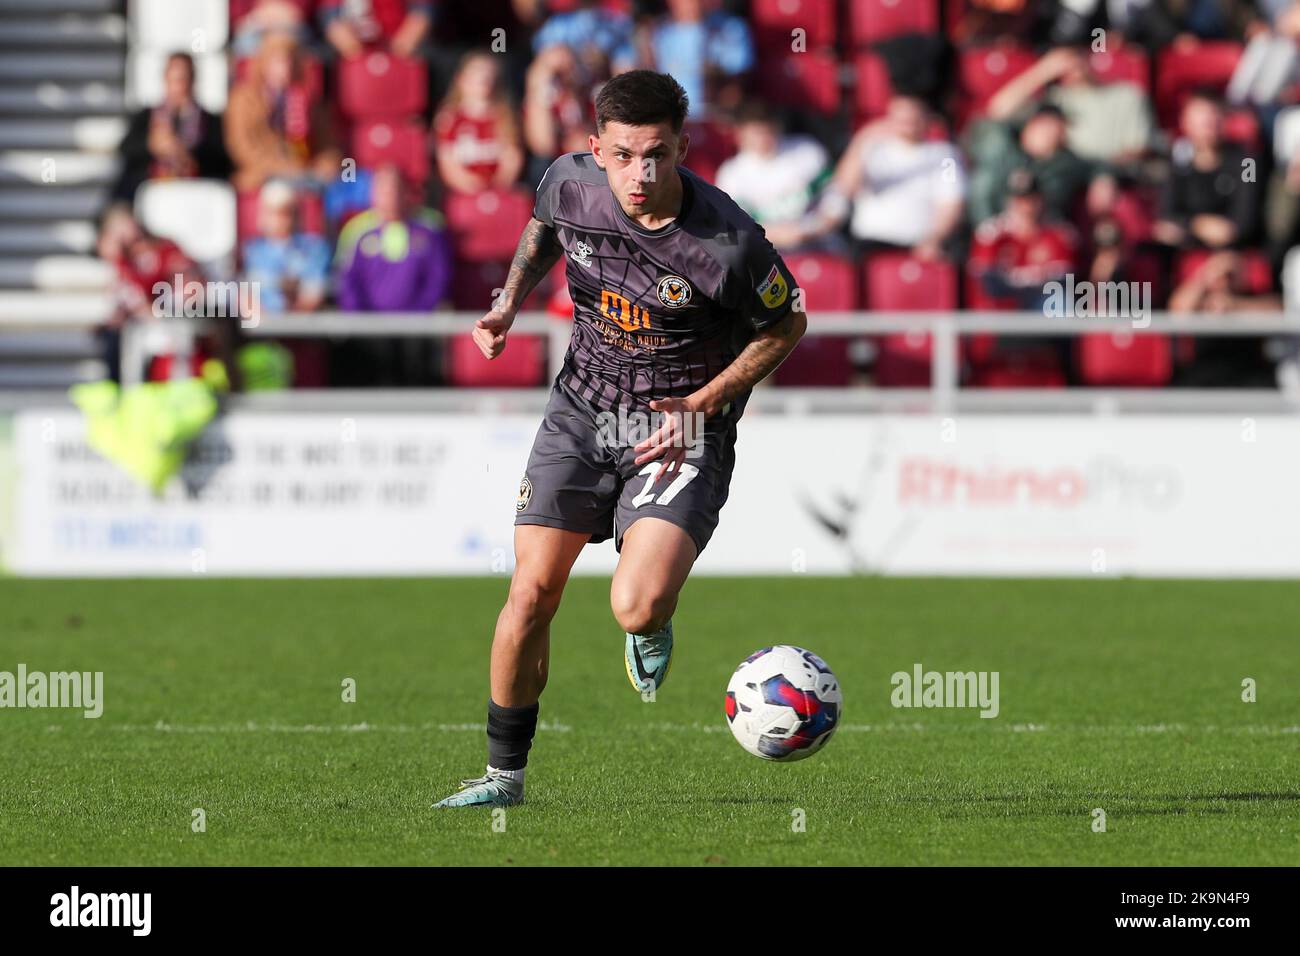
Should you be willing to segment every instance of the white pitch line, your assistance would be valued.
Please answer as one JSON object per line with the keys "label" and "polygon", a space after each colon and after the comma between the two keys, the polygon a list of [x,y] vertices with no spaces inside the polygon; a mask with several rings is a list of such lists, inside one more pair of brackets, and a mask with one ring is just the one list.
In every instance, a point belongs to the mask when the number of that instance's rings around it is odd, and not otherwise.
{"label": "white pitch line", "polygon": [[[1177,723],[1141,725],[1070,725],[1027,723],[1006,723],[976,718],[965,722],[921,723],[842,724],[836,730],[845,733],[909,734],[913,733],[992,732],[1065,734],[1240,734],[1270,736],[1300,734],[1300,725],[1250,725],[1238,727],[1221,727],[1217,725],[1191,726]],[[287,724],[273,721],[218,724],[182,724],[159,721],[152,724],[108,724],[114,731],[135,733],[201,734],[268,733],[297,734],[406,733],[485,733],[483,723],[455,723],[391,724],[363,722],[354,724]],[[631,732],[695,733],[711,734],[722,733],[729,729],[723,721],[716,723],[690,723],[658,722],[627,729]],[[574,726],[555,721],[540,721],[537,731],[548,733],[570,733]],[[64,725],[49,725],[46,732],[59,732],[65,729]]]}

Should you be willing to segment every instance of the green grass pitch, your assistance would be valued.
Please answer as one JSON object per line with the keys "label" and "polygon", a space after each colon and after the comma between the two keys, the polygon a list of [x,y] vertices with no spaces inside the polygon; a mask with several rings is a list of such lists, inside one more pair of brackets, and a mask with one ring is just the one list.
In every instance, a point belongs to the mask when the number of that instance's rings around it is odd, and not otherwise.
{"label": "green grass pitch", "polygon": [[[504,832],[486,809],[431,810],[431,803],[483,769],[488,647],[507,581],[503,578],[463,580],[161,581],[0,581],[0,669],[104,671],[105,711],[97,721],[68,710],[0,709],[0,862],[7,864],[943,864],[1294,865],[1300,862],[1300,588],[1289,582],[1195,582],[697,578],[688,583],[676,616],[677,658],[657,701],[644,703],[625,680],[621,635],[609,612],[607,580],[574,579],[552,630],[550,680],[529,768],[528,804],[505,811]],[[795,765],[764,762],[741,751],[724,725],[722,694],[733,667],[755,648],[774,643],[798,643],[826,657],[846,694],[841,727],[823,752]],[[918,662],[927,669],[999,671],[1001,713],[985,720],[972,710],[894,709],[889,676]],[[1242,679],[1257,680],[1257,702],[1242,702]],[[356,702],[342,701],[343,679],[356,680]],[[206,813],[206,833],[191,830],[194,809]],[[1106,813],[1106,832],[1093,832],[1093,808]]]}

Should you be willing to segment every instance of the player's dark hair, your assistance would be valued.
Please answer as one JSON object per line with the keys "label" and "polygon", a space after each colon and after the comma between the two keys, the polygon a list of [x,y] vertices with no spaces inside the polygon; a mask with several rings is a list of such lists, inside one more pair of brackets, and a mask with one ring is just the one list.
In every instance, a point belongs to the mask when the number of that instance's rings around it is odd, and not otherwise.
{"label": "player's dark hair", "polygon": [[603,85],[595,100],[597,130],[601,132],[609,121],[635,126],[653,125],[666,121],[670,123],[675,134],[680,132],[689,110],[688,96],[680,84],[670,75],[649,70],[633,70],[613,77]]}

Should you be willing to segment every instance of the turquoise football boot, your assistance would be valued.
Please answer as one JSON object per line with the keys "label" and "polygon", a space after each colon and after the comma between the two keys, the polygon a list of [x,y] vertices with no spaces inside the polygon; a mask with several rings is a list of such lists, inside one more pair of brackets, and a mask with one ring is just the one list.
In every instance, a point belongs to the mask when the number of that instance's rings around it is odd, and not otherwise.
{"label": "turquoise football boot", "polygon": [[460,784],[461,790],[434,804],[434,808],[443,808],[469,806],[482,806],[505,807],[523,803],[524,799],[523,783],[505,777],[493,771],[487,771],[483,777],[462,780]]}
{"label": "turquoise football boot", "polygon": [[671,620],[661,629],[649,635],[626,634],[625,653],[625,667],[630,683],[641,694],[655,693],[664,682],[671,667],[674,645],[673,628]]}

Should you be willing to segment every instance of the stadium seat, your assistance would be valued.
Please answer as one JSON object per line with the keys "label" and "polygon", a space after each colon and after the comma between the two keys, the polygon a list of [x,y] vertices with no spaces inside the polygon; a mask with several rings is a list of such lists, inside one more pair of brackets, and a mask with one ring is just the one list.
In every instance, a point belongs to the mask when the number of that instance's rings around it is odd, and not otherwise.
{"label": "stadium seat", "polygon": [[378,51],[343,60],[339,68],[339,104],[342,114],[349,119],[360,120],[371,118],[403,116],[422,113],[427,103],[427,69],[422,61],[397,57]]}
{"label": "stadium seat", "polygon": [[512,387],[537,387],[544,383],[546,372],[546,338],[533,335],[511,335],[506,349],[496,359],[486,360],[466,329],[466,333],[450,337],[447,341],[446,377],[448,384],[460,387],[495,388]]}
{"label": "stadium seat", "polygon": [[[849,259],[829,253],[794,253],[783,257],[804,296],[805,308],[814,323],[827,312],[852,311],[858,307],[855,267]],[[774,378],[777,384],[792,386],[832,386],[849,384],[854,374],[849,352],[851,339],[843,337],[812,336],[804,338],[795,350],[779,368]]]}
{"label": "stadium seat", "polygon": [[[257,4],[258,0],[229,0],[229,18],[232,25],[236,24],[241,18],[249,13]],[[301,10],[305,21],[309,23],[313,21],[318,0],[289,0]]]}
{"label": "stadium seat", "polygon": [[1222,134],[1225,139],[1238,145],[1251,154],[1256,154],[1262,149],[1263,145],[1258,118],[1254,111],[1248,108],[1226,110],[1223,119]]}
{"label": "stadium seat", "polygon": [[1102,81],[1107,83],[1118,82],[1130,82],[1149,92],[1151,87],[1150,66],[1149,56],[1139,48],[1130,46],[1120,46],[1113,50],[1090,53],[1089,60],[1092,73]]}
{"label": "stadium seat", "polygon": [[1066,379],[1055,352],[1048,350],[1024,350],[998,356],[974,368],[971,384],[983,388],[1058,388],[1066,386]]}
{"label": "stadium seat", "polygon": [[1034,65],[1038,58],[1031,50],[1020,47],[998,45],[961,50],[958,57],[958,128],[964,128],[967,122],[984,111],[989,100],[1009,81]]}
{"label": "stadium seat", "polygon": [[849,29],[850,39],[855,46],[862,47],[908,33],[936,33],[939,28],[939,0],[854,0],[848,5],[850,18]]}
{"label": "stadium seat", "polygon": [[715,182],[719,166],[737,152],[734,131],[727,125],[716,121],[704,120],[691,120],[684,125],[684,131],[690,138],[685,166],[707,181]]}
{"label": "stadium seat", "polygon": [[[162,101],[165,63],[170,51],[137,47],[128,52],[126,66],[126,101],[129,107],[140,108],[155,106]],[[228,93],[228,68],[225,54],[219,51],[195,55],[195,97],[202,108],[219,116],[225,111]]]}
{"label": "stadium seat", "polygon": [[1155,102],[1158,121],[1162,128],[1172,130],[1177,129],[1180,111],[1189,94],[1196,89],[1207,88],[1220,94],[1224,92],[1241,56],[1242,45],[1227,41],[1198,42],[1191,46],[1177,46],[1162,50],[1157,57],[1155,84]]}
{"label": "stadium seat", "polygon": [[804,297],[805,311],[814,312],[852,311],[858,307],[857,285],[854,265],[848,258],[830,253],[792,253],[783,257]]}
{"label": "stadium seat", "polygon": [[409,181],[423,183],[429,172],[430,160],[425,128],[418,120],[411,119],[398,121],[374,120],[358,124],[353,130],[352,139],[354,155],[360,166],[372,169],[388,163],[395,163]]}
{"label": "stadium seat", "polygon": [[876,53],[864,51],[854,55],[854,109],[856,122],[860,124],[883,115],[887,108],[892,92],[891,80],[884,59]]}
{"label": "stadium seat", "polygon": [[[842,387],[852,383],[854,370],[849,354],[852,339],[844,336],[811,335],[803,338],[795,349],[773,374],[773,380],[777,385],[789,387]],[[811,323],[818,323],[818,318],[814,315],[809,318]]]}
{"label": "stadium seat", "polygon": [[[880,253],[872,256],[862,268],[866,291],[865,300],[869,311],[951,311],[957,309],[957,269],[948,262],[924,262],[904,253]],[[873,377],[878,385],[896,387],[929,385],[931,360],[931,336],[920,332],[887,333],[878,340],[879,351]]]}
{"label": "stadium seat", "polygon": [[751,0],[751,27],[756,43],[761,49],[791,52],[794,29],[804,30],[805,51],[819,49],[834,43],[836,5],[835,0]]}
{"label": "stadium seat", "polygon": [[130,45],[135,48],[167,52],[183,50],[199,53],[217,53],[225,47],[229,31],[229,12],[226,0],[131,0],[128,7]]}
{"label": "stadium seat", "polygon": [[237,238],[236,192],[228,183],[211,180],[190,179],[150,180],[142,185],[135,198],[135,216],[147,231],[173,241],[191,258],[201,265],[225,265],[226,269],[213,269],[218,273],[231,270]]}
{"label": "stadium seat", "polygon": [[1130,332],[1084,334],[1076,341],[1075,356],[1080,378],[1084,384],[1097,386],[1159,387],[1168,383],[1172,375],[1172,350],[1170,337],[1162,334],[1135,334]]}
{"label": "stadium seat", "polygon": [[[1243,260],[1242,269],[1245,293],[1253,295],[1263,295],[1273,291],[1273,281],[1271,264],[1266,253],[1258,249],[1250,249],[1239,252]],[[1214,253],[1210,250],[1196,249],[1182,252],[1178,257],[1175,268],[1176,283],[1181,284],[1192,278],[1206,263]]]}
{"label": "stadium seat", "polygon": [[447,193],[444,212],[457,256],[468,262],[508,261],[513,255],[521,233],[531,217],[533,205],[533,195],[525,190],[490,190],[475,194]]}
{"label": "stadium seat", "polygon": [[[495,295],[504,287],[510,269],[510,260],[470,262],[458,258],[455,262],[451,290],[452,302],[456,309],[485,314],[492,307]],[[525,300],[523,311],[545,311],[556,287],[544,278]],[[568,291],[561,275],[560,287]],[[564,265],[557,262],[557,269]]]}
{"label": "stadium seat", "polygon": [[834,56],[827,52],[811,51],[804,53],[787,53],[771,56],[759,71],[759,85],[761,94],[774,103],[824,114],[836,113],[840,105],[839,64]]}

